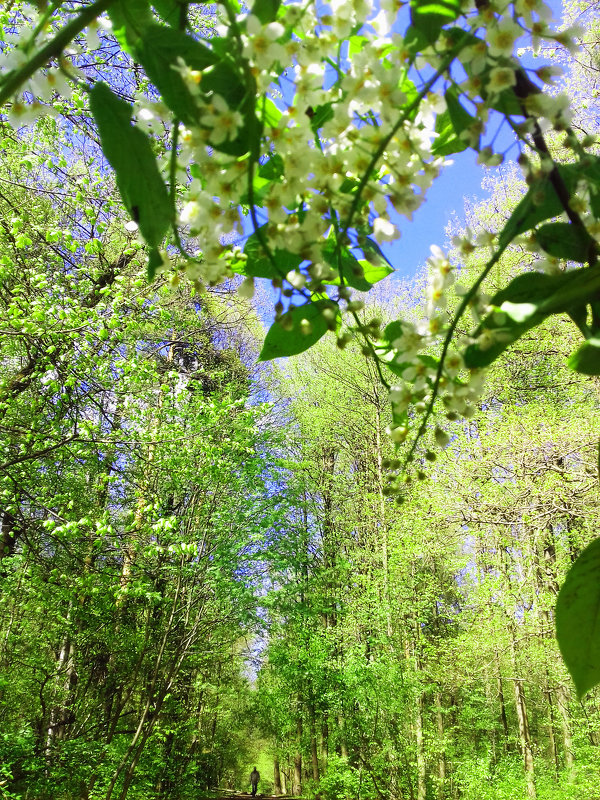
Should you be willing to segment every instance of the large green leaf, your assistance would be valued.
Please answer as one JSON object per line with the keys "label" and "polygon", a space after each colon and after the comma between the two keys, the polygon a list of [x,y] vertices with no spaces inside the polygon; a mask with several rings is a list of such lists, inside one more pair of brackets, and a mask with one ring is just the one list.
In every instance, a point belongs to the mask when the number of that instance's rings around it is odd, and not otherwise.
{"label": "large green leaf", "polygon": [[[560,215],[565,210],[549,177],[547,176],[532,185],[513,212],[499,237],[499,246],[503,247],[510,243],[516,236],[531,229],[539,223]],[[564,183],[570,195],[575,191],[578,183],[582,179],[588,179],[595,185],[596,178],[600,189],[600,159],[597,163],[587,158],[575,164],[558,166],[558,172]]]}
{"label": "large green leaf", "polygon": [[341,247],[338,255],[335,237],[331,236],[322,247],[323,258],[334,270],[342,275],[324,282],[330,285],[341,285],[343,276],[344,283],[359,291],[366,292],[370,290],[374,284],[382,280],[394,271],[376,243],[369,239],[363,240],[361,247],[365,253],[369,255],[369,259],[358,260],[347,247]]}
{"label": "large green leaf", "polygon": [[[279,249],[272,251],[273,261],[271,261],[265,253],[260,241],[259,235],[255,232],[248,239],[244,248],[244,254],[248,257],[243,265],[235,270],[239,274],[254,277],[271,279],[284,277],[289,271],[297,268],[302,261],[301,257],[286,250]],[[266,236],[266,225],[259,228],[262,236]]]}
{"label": "large green leaf", "polygon": [[468,146],[467,141],[460,137],[461,133],[473,124],[475,120],[463,107],[459,102],[455,89],[449,89],[445,95],[447,110],[437,116],[435,129],[438,134],[432,145],[432,150],[435,154],[444,156],[463,151]]}
{"label": "large green leaf", "polygon": [[215,63],[215,55],[207,47],[186,34],[169,27],[153,23],[146,26],[141,36],[134,45],[134,55],[143,67],[149,79],[158,89],[164,102],[184,124],[193,125],[198,123],[198,109],[196,101],[178,69],[182,60],[190,69],[202,72]]}
{"label": "large green leaf", "polygon": [[590,375],[600,375],[600,338],[595,337],[585,341],[569,358],[567,363],[570,368],[579,373]]}
{"label": "large green leaf", "polygon": [[131,121],[132,109],[129,104],[115,95],[104,82],[97,82],[89,93],[91,110],[97,125],[104,154],[115,172],[117,184],[124,203],[131,217],[138,223],[141,234],[151,248],[158,248],[172,220],[172,208],[168,192],[159,171],[149,138],[138,128],[133,126]]}
{"label": "large green leaf", "polygon": [[261,361],[282,357],[295,355],[305,351],[317,342],[326,332],[329,328],[329,324],[323,315],[324,309],[332,309],[332,301],[323,299],[300,306],[295,306],[288,310],[284,316],[283,325],[279,322],[275,322],[268,331],[259,357]]}
{"label": "large green leaf", "polygon": [[510,243],[516,236],[533,228],[536,224],[552,217],[557,216],[563,211],[562,205],[549,179],[546,177],[530,188],[514,210],[499,237],[499,246],[503,247]]}
{"label": "large green leaf", "polygon": [[251,13],[259,19],[265,25],[273,21],[277,18],[277,13],[281,4],[281,0],[255,0]]}
{"label": "large green leaf", "polygon": [[551,314],[577,310],[588,303],[595,293],[600,290],[600,268],[575,270],[557,275],[548,275],[540,273],[527,273],[516,278],[504,289],[496,294],[491,302],[494,310],[477,329],[475,336],[485,335],[483,342],[467,346],[464,356],[466,366],[474,368],[489,365],[508,347],[529,330],[542,322]]}
{"label": "large green leaf", "polygon": [[109,7],[108,12],[112,25],[112,31],[124,51],[136,58],[135,47],[141,36],[146,26],[154,24],[153,16],[150,7],[149,0],[118,0]]}
{"label": "large green leaf", "polygon": [[188,3],[183,0],[151,0],[151,3],[159,16],[170,26],[176,27],[180,26],[182,13],[184,11]]}
{"label": "large green leaf", "polygon": [[596,539],[583,551],[571,568],[559,593],[556,606],[556,630],[559,647],[566,665],[574,681],[579,698],[600,682],[600,539]]}
{"label": "large green leaf", "polygon": [[536,232],[536,239],[539,245],[550,255],[559,258],[584,263],[591,259],[596,248],[595,243],[585,229],[580,229],[571,223],[557,222],[541,226]]}
{"label": "large green leaf", "polygon": [[245,125],[236,140],[226,140],[213,145],[220,151],[233,155],[243,155],[252,147],[258,134],[258,125],[254,112],[254,96],[247,91],[244,81],[229,58],[231,43],[225,43],[215,37],[212,42],[212,49],[183,32],[153,21],[149,12],[143,12],[149,3],[140,0],[134,0],[139,7],[139,15],[123,1],[116,4],[111,14],[119,40],[143,67],[148,77],[158,90],[162,99],[177,118],[187,125],[194,126],[199,124],[204,105],[200,103],[180,72],[183,65],[201,74],[200,88],[207,99],[213,93],[221,95],[229,107],[241,112]]}
{"label": "large green leaf", "polygon": [[461,0],[411,0],[410,4],[412,25],[421,33],[428,44],[436,41],[443,25],[453,21],[458,17],[461,7]]}

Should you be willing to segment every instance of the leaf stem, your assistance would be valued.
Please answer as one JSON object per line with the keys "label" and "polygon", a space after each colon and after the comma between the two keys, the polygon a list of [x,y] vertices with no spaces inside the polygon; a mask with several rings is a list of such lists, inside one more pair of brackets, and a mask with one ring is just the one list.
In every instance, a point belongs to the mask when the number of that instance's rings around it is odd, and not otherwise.
{"label": "leaf stem", "polygon": [[486,265],[461,302],[447,331],[445,336],[430,399],[417,432],[404,462],[404,470],[411,461],[417,446],[425,432],[437,398],[445,360],[451,342],[458,324],[469,304],[476,294],[479,288],[494,266],[498,261],[508,246],[509,242],[505,242],[498,249]]}

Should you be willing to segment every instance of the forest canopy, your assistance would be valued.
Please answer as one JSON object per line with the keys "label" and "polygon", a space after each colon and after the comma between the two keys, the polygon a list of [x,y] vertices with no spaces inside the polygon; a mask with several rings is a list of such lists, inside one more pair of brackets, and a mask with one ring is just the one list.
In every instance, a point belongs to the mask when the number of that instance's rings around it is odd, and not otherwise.
{"label": "forest canopy", "polygon": [[[558,22],[546,4],[532,0],[448,0],[215,3],[133,0],[13,2],[0,9],[0,579],[0,717],[0,793],[13,798],[181,798],[246,787],[252,760],[260,762],[264,791],[323,798],[562,798],[598,797],[600,548],[595,529],[598,478],[597,377],[600,373],[600,191],[597,4],[569,3]],[[433,243],[424,273],[405,285],[394,276],[401,222],[426,211],[427,194],[451,161],[472,152],[487,169],[487,200],[460,206],[444,249]]]}

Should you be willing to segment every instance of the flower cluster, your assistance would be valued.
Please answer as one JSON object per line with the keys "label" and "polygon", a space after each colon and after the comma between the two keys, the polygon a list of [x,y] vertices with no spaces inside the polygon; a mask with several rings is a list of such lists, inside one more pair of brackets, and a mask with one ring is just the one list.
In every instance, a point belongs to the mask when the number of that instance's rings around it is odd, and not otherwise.
{"label": "flower cluster", "polygon": [[[568,103],[563,95],[546,93],[538,82],[550,83],[557,70],[544,66],[528,75],[517,57],[523,42],[536,51],[543,40],[571,49],[577,30],[555,31],[550,27],[551,11],[542,0],[465,0],[455,22],[441,30],[435,42],[415,41],[416,21],[400,35],[405,10],[399,0],[331,0],[326,4],[307,0],[285,3],[275,12],[237,13],[228,0],[222,0],[218,37],[205,37],[203,48],[215,55],[214,62],[201,71],[180,58],[171,67],[183,82],[194,112],[172,132],[174,146],[167,168],[183,194],[177,221],[188,241],[198,241],[186,270],[193,280],[214,285],[243,269],[250,254],[235,250],[248,234],[254,232],[252,257],[264,260],[241,283],[240,294],[251,296],[254,275],[268,274],[279,293],[276,316],[287,323],[284,300],[308,302],[316,295],[354,315],[362,302],[352,296],[352,288],[362,289],[375,250],[399,237],[399,217],[412,218],[450,155],[468,146],[477,150],[479,163],[498,166],[504,156],[493,149],[495,126],[504,114],[525,142],[540,124],[563,130],[569,126]],[[449,416],[470,417],[482,386],[481,371],[465,371],[460,354],[445,347],[441,362],[428,355],[448,332],[447,291],[454,283],[454,270],[442,250],[433,247],[424,321],[418,324],[403,323],[397,337],[374,350],[404,382],[390,389],[395,422],[389,433],[398,443],[407,436],[407,411],[426,412],[437,393],[441,395]],[[8,38],[0,60],[0,82],[28,61],[31,48],[50,39],[54,23],[40,26],[36,9],[22,6],[31,34],[19,40]],[[15,97],[10,118],[17,126],[58,92],[68,97],[70,89],[61,71],[53,67],[38,74],[25,87],[33,101]],[[168,98],[140,92],[133,107],[136,125],[156,134],[178,117],[167,106]],[[469,232],[457,246],[460,253],[493,243],[488,234],[474,238]],[[581,215],[593,236],[598,236],[583,185]],[[98,26],[110,27],[103,17],[86,30],[88,48],[97,46]],[[477,320],[486,309],[486,298],[477,294],[470,304]],[[328,329],[335,326],[330,305],[321,304]],[[228,79],[239,82],[240,92],[229,92]],[[435,435],[438,445],[447,440],[442,430]],[[222,66],[220,81],[210,81]]]}

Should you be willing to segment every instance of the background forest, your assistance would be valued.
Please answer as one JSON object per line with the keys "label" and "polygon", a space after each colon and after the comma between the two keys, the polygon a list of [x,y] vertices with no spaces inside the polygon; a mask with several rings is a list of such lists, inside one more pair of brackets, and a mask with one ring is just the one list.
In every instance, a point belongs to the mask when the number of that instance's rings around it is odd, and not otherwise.
{"label": "background forest", "polygon": [[[600,690],[578,701],[554,640],[554,606],[565,572],[598,532],[598,378],[571,372],[565,362],[577,339],[559,316],[526,335],[491,367],[480,405],[438,458],[431,452],[399,496],[388,489],[398,458],[386,430],[390,424],[389,395],[362,349],[327,336],[307,353],[276,365],[257,365],[268,298],[244,299],[236,292],[239,280],[207,291],[162,275],[148,284],[143,246],[130,227],[111,175],[99,154],[97,136],[83,97],[74,91],[62,112],[67,124],[46,116],[20,133],[0,124],[0,797],[28,800],[196,799],[216,788],[246,790],[253,763],[261,770],[260,792],[340,800],[600,800]],[[478,273],[480,256],[464,252],[464,235],[499,228],[525,186],[510,161],[485,186],[489,197],[449,223],[462,283]],[[567,19],[588,22],[582,50],[570,61],[567,82],[576,113],[575,127],[598,133],[598,7],[568,7]],[[363,321],[388,322],[398,310],[419,320],[424,276],[405,283],[390,277],[367,300]],[[524,243],[510,246],[484,286],[490,294],[533,260]],[[140,78],[123,70],[123,93]]]}

